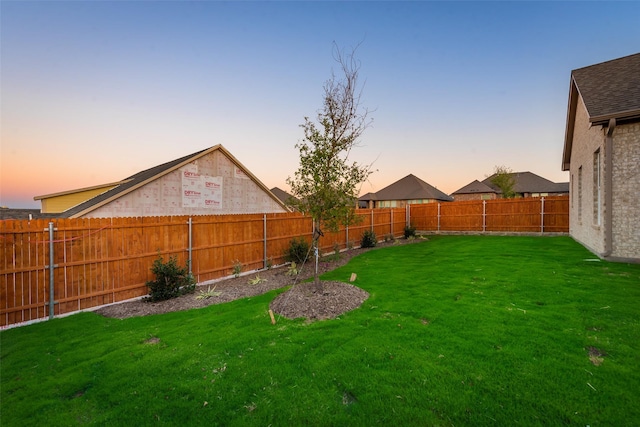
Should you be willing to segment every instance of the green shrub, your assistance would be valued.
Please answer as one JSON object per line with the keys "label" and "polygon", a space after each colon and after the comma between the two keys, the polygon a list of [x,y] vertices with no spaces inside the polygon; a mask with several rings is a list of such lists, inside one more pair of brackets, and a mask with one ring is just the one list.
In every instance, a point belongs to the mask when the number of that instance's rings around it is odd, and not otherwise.
{"label": "green shrub", "polygon": [[286,273],[287,276],[297,276],[299,273],[299,271],[296,263],[295,262],[291,262]]}
{"label": "green shrub", "polygon": [[170,299],[194,291],[196,282],[186,267],[180,267],[177,263],[177,257],[172,257],[165,263],[163,258],[160,255],[153,263],[151,269],[157,279],[145,283],[149,289],[150,301],[160,301]]}
{"label": "green shrub", "polygon": [[304,264],[308,256],[310,247],[309,243],[305,239],[301,238],[293,238],[290,242],[289,246],[285,252],[285,257],[286,261],[290,262],[294,262],[300,265]]}
{"label": "green shrub", "polygon": [[367,230],[363,233],[361,241],[361,247],[364,248],[368,248],[375,247],[377,244],[377,238],[375,233],[371,230]]}
{"label": "green shrub", "polygon": [[408,239],[408,238],[415,237],[416,235],[416,231],[415,227],[414,227],[410,225],[404,227],[404,237]]}

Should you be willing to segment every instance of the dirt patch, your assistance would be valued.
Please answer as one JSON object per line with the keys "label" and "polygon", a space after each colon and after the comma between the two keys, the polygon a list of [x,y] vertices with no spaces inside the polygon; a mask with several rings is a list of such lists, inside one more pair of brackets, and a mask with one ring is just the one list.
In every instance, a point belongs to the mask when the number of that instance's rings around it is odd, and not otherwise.
{"label": "dirt patch", "polygon": [[604,361],[604,357],[608,355],[602,350],[592,346],[588,347],[587,348],[588,354],[590,362],[594,365],[596,366],[600,366],[603,362]]}
{"label": "dirt patch", "polygon": [[313,282],[298,284],[275,298],[269,306],[276,313],[289,319],[304,318],[310,321],[333,318],[359,307],[369,296],[367,292],[355,286],[335,281],[322,281],[323,292],[316,292]]}
{"label": "dirt patch", "polygon": [[[368,295],[365,291],[354,286],[340,282],[324,282],[324,293],[318,294],[310,291],[310,286],[303,282],[307,279],[313,277],[314,267],[313,262],[307,262],[296,277],[287,275],[287,266],[258,271],[238,277],[226,278],[206,285],[196,286],[196,292],[165,301],[153,302],[141,299],[119,303],[100,308],[94,311],[102,316],[122,319],[137,316],[144,316],[205,307],[210,305],[228,302],[238,299],[254,296],[295,284],[293,288],[279,295],[272,303],[270,308],[276,313],[288,318],[297,318],[302,317],[312,320],[334,318],[361,305]],[[341,253],[326,256],[319,262],[318,269],[321,274],[346,264],[352,258],[367,251],[390,246],[424,241],[424,239],[398,239],[393,241],[379,243],[376,248],[352,249]],[[202,294],[214,289],[209,298],[196,298]],[[261,277],[260,283],[248,284],[257,276]]]}

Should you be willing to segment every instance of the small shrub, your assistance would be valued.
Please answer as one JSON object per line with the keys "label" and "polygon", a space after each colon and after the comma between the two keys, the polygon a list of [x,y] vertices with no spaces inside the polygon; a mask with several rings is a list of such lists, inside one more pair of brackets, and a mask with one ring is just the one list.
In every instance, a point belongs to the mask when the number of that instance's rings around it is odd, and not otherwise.
{"label": "small shrub", "polygon": [[186,267],[179,267],[176,257],[172,257],[165,263],[161,255],[153,263],[151,269],[157,279],[145,283],[149,289],[150,301],[160,301],[169,299],[191,292],[195,291],[195,280]]}
{"label": "small shrub", "polygon": [[297,265],[295,262],[291,262],[287,270],[286,275],[291,276],[297,276],[299,272]]}
{"label": "small shrub", "polygon": [[308,242],[302,238],[293,238],[290,242],[289,246],[285,253],[285,259],[290,262],[294,262],[298,264],[304,264],[304,263],[308,256],[310,247]]}
{"label": "small shrub", "polygon": [[361,241],[361,247],[364,248],[371,248],[376,246],[377,244],[377,238],[375,233],[371,230],[367,230],[363,233]]}
{"label": "small shrub", "polygon": [[394,242],[395,240],[395,239],[394,235],[389,233],[390,234],[385,235],[385,242]]}
{"label": "small shrub", "polygon": [[239,260],[235,260],[233,263],[233,265],[232,272],[235,278],[239,277],[242,271],[242,267],[243,267]]}
{"label": "small shrub", "polygon": [[262,278],[258,275],[256,275],[256,277],[248,281],[248,284],[252,285],[256,285],[267,281],[266,279]]}
{"label": "small shrub", "polygon": [[408,238],[412,237],[415,238],[416,236],[416,231],[415,227],[414,227],[410,225],[404,227],[404,237],[408,239]]}
{"label": "small shrub", "polygon": [[196,296],[196,299],[199,300],[208,299],[212,297],[216,297],[221,295],[222,293],[219,291],[215,291],[215,285],[214,288],[209,287],[206,291],[202,290],[200,291],[198,296]]}
{"label": "small shrub", "polygon": [[267,270],[271,270],[273,267],[273,259],[272,257],[268,257],[266,261],[266,268]]}

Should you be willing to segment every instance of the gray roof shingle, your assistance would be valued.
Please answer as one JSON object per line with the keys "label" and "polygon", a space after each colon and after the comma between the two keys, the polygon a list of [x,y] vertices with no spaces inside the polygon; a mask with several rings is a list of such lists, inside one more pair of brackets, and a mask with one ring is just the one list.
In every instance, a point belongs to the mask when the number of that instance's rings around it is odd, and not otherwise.
{"label": "gray roof shingle", "polygon": [[577,89],[583,100],[589,115],[591,122],[608,121],[609,118],[623,116],[627,114],[640,114],[640,53],[577,69],[572,71],[572,77]]}
{"label": "gray roof shingle", "polygon": [[[533,173],[526,171],[528,172],[516,172],[512,173],[515,182],[513,190],[517,193],[548,193],[569,192],[569,183],[555,183]],[[491,182],[495,175],[495,173],[481,182],[494,190],[498,193],[502,192],[496,185]]]}
{"label": "gray roof shingle", "polygon": [[612,118],[618,123],[629,122],[640,120],[640,53],[631,55],[578,69],[572,71],[570,80],[569,97],[562,163],[562,170],[569,170],[570,166],[576,114],[579,98],[581,98],[588,114],[589,122],[593,125],[599,125],[606,126]]}
{"label": "gray roof shingle", "polygon": [[427,183],[414,175],[410,174],[409,175],[375,193],[376,200],[407,200],[430,199],[445,201],[453,201],[453,198]]}
{"label": "gray roof shingle", "polygon": [[490,193],[498,193],[495,189],[488,186],[488,185],[477,180],[474,181],[454,192],[451,194],[469,194]]}

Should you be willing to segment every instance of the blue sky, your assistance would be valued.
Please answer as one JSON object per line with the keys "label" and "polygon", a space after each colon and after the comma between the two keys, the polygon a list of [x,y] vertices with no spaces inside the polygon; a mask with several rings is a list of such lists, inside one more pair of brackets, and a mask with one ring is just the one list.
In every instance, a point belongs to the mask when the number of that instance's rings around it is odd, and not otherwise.
{"label": "blue sky", "polygon": [[640,2],[169,2],[138,1],[84,2],[25,2],[1,1],[0,6],[1,135],[0,206],[39,207],[36,196],[117,181],[142,170],[220,143],[266,185],[288,190],[285,180],[297,170],[299,154],[294,145],[304,136],[299,125],[322,107],[322,85],[337,68],[332,58],[333,43],[347,51],[359,44],[356,55],[361,64],[362,104],[372,110],[373,126],[366,130],[351,158],[377,169],[361,192],[377,191],[411,173],[448,193],[491,174],[496,165],[532,172],[557,182],[570,180],[561,167],[570,70],[639,52],[640,48]]}

